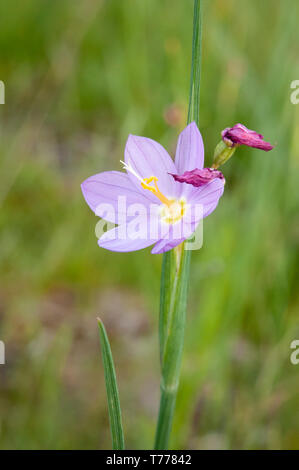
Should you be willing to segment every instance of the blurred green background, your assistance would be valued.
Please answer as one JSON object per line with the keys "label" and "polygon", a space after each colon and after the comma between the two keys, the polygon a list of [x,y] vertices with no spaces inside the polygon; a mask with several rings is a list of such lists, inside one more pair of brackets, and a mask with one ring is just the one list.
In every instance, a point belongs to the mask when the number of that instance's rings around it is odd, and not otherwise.
{"label": "blurred green background", "polygon": [[[6,364],[0,367],[0,448],[68,449],[111,448],[105,390],[96,319],[101,314],[111,341],[118,376],[127,448],[148,448],[152,447],[159,395],[158,307],[161,255],[151,255],[149,249],[124,255],[98,249],[94,232],[96,219],[81,196],[80,183],[93,173],[119,168],[128,132],[159,140],[173,155],[177,136],[186,123],[190,66],[193,4],[191,0],[43,0],[12,1],[0,3],[0,78],[6,85],[6,104],[0,106],[0,338],[6,344]],[[193,254],[184,359],[171,448],[270,449],[299,448],[299,367],[290,363],[290,342],[299,338],[298,312],[299,160],[299,106],[290,104],[291,82],[299,78],[298,25],[299,6],[297,0],[205,0],[200,125],[205,143],[207,165],[211,164],[213,151],[223,128],[240,122],[264,134],[277,147],[270,153],[241,148],[223,169],[228,184],[215,214],[204,221],[204,247]]]}

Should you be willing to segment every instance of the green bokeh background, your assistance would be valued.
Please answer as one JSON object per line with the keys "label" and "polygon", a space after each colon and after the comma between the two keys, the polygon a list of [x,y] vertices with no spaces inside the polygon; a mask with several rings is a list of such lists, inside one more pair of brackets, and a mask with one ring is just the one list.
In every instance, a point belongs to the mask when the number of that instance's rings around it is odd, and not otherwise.
{"label": "green bokeh background", "polygon": [[[129,254],[110,253],[98,248],[94,232],[96,220],[80,193],[80,183],[93,173],[118,168],[128,133],[148,136],[162,143],[173,155],[177,136],[186,123],[190,66],[193,5],[191,0],[26,0],[0,3],[0,78],[6,86],[6,104],[0,106],[0,338],[6,344],[6,364],[0,366],[0,448],[27,449],[111,448],[104,380],[96,320],[100,314],[110,338],[118,377],[127,448],[152,448],[159,396],[158,311],[161,255],[151,255],[149,249]],[[193,253],[184,357],[171,448],[276,449],[299,449],[299,367],[290,363],[290,342],[299,338],[298,312],[299,160],[299,105],[290,104],[291,82],[299,78],[298,25],[299,6],[297,0],[205,0],[200,125],[206,148],[206,164],[211,165],[213,150],[224,127],[240,122],[263,133],[277,147],[270,153],[241,148],[223,169],[227,181],[225,193],[216,211],[204,223],[204,247]]]}

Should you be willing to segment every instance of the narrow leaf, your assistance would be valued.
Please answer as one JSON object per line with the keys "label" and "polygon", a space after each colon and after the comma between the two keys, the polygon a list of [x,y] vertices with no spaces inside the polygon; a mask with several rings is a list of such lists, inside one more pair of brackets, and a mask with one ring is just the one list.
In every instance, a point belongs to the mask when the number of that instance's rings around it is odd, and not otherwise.
{"label": "narrow leaf", "polygon": [[115,371],[112,354],[107,334],[104,326],[101,320],[98,318],[99,331],[105,378],[106,387],[108,404],[110,426],[113,450],[122,450],[125,448],[122,424],[120,403]]}

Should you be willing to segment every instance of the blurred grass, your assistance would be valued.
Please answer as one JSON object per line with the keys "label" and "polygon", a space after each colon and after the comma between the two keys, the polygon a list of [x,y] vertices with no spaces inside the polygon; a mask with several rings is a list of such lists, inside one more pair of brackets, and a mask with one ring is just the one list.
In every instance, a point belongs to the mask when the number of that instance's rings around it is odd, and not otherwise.
{"label": "blurred grass", "polygon": [[[149,250],[130,254],[113,254],[98,248],[94,234],[95,218],[83,200],[79,185],[88,175],[108,169],[117,169],[128,132],[149,136],[161,142],[173,153],[177,135],[186,122],[191,46],[192,2],[145,0],[76,1],[64,0],[15,2],[0,5],[0,78],[6,84],[6,104],[0,107],[0,339],[6,343],[6,366],[0,366],[0,448],[110,448],[107,408],[95,317],[100,314],[110,337],[118,375],[127,447],[151,448],[159,394],[159,369],[157,335],[160,256],[150,256]],[[216,212],[204,222],[204,248],[193,254],[190,296],[183,369],[172,448],[299,448],[299,424],[298,369],[289,363],[290,342],[298,337],[298,226],[299,106],[290,105],[290,83],[299,77],[297,21],[299,6],[295,0],[232,0],[205,0],[202,86],[201,91],[201,129],[205,142],[208,165],[222,129],[239,121],[265,134],[267,140],[278,144],[271,154],[243,149],[223,168],[227,181],[225,194]]]}

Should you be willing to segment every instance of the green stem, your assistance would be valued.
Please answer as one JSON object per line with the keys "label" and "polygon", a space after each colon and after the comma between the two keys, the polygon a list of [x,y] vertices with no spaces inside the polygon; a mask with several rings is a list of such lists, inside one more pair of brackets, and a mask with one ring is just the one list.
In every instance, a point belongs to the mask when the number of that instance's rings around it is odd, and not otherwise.
{"label": "green stem", "polygon": [[[191,251],[185,250],[185,244],[183,243],[177,247],[163,255],[162,273],[161,280],[159,334],[160,344],[161,379],[161,393],[159,413],[155,441],[155,450],[166,450],[168,446],[172,425],[181,366],[185,324],[187,296],[187,291],[189,279]],[[194,9],[191,78],[188,117],[188,123],[194,121],[199,124],[199,103],[201,56],[201,36],[202,32],[201,21],[201,0],[194,0]]]}
{"label": "green stem", "polygon": [[161,370],[162,368],[161,385],[161,397],[159,415],[155,443],[155,449],[167,449],[172,425],[180,371],[183,346],[188,282],[189,277],[190,257],[191,252],[185,249],[184,243],[164,254],[161,287],[160,328]]}
{"label": "green stem", "polygon": [[193,28],[192,51],[191,78],[190,79],[189,105],[188,114],[188,124],[194,120],[199,126],[199,114],[200,92],[201,64],[202,38],[202,6],[203,0],[194,0],[194,9]]}

